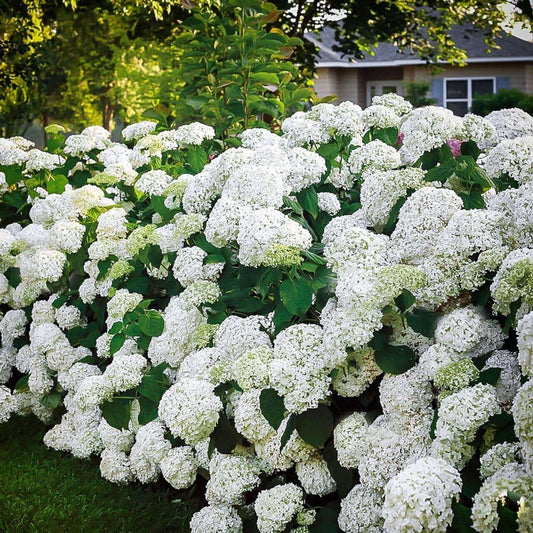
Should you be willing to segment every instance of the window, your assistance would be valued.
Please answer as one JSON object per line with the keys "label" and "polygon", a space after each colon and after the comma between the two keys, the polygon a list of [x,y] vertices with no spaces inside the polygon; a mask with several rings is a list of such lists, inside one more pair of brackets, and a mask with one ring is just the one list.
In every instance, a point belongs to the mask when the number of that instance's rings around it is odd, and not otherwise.
{"label": "window", "polygon": [[495,78],[463,78],[453,79],[449,78],[444,80],[444,106],[452,111],[459,116],[464,116],[471,108],[474,95],[491,93],[495,93]]}

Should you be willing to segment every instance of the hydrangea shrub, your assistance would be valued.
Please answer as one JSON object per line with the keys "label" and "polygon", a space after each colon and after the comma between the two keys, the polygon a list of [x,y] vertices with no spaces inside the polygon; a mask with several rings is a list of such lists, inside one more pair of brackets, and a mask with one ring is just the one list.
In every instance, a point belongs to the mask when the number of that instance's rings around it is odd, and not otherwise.
{"label": "hydrangea shrub", "polygon": [[21,138],[0,139],[0,317],[0,420],[32,412],[51,425],[44,444],[82,458],[99,454],[102,477],[115,483],[166,481],[177,490],[197,486],[207,504],[190,522],[192,532],[398,532],[493,531],[496,527],[533,530],[533,362],[533,118],[519,110],[496,111],[485,118],[469,114],[462,118],[439,106],[414,109],[398,95],[384,95],[364,111],[352,103],[321,104],[287,118],[278,134],[264,129],[246,129],[228,150],[209,127],[196,123],[169,129],[149,120],[123,129],[124,143],[111,142],[109,132],[97,126],[67,137],[54,126],[45,152]]}

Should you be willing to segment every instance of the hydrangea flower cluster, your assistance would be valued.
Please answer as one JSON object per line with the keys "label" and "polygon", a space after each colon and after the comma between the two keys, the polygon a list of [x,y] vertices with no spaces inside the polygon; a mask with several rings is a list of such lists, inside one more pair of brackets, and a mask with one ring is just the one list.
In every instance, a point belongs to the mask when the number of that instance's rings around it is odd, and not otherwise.
{"label": "hydrangea flower cluster", "polygon": [[[209,126],[195,123],[169,129],[151,120],[129,125],[121,132],[125,143],[112,142],[109,132],[96,125],[66,138],[57,127],[52,135],[54,150],[40,150],[23,138],[0,139],[0,423],[15,413],[36,415],[51,426],[43,439],[46,445],[82,458],[99,455],[101,476],[113,483],[166,481],[174,490],[202,490],[205,506],[191,517],[192,533],[246,532],[252,522],[261,533],[307,532],[335,521],[343,532],[444,532],[457,525],[484,533],[497,529],[502,505],[524,532],[533,530],[533,244],[532,117],[519,110],[497,111],[484,118],[469,114],[462,118],[438,106],[415,109],[399,95],[376,96],[365,111],[352,103],[321,104],[285,119],[279,132],[251,128],[224,145]],[[460,480],[479,474],[480,488],[475,495]]]}

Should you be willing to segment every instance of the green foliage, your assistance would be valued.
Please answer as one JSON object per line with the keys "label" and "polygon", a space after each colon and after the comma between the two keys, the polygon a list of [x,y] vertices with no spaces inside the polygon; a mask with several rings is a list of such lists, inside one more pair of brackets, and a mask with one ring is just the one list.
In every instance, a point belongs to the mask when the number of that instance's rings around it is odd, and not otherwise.
{"label": "green foliage", "polygon": [[266,389],[260,392],[260,406],[262,414],[273,428],[277,430],[284,418],[285,412],[285,407],[283,399],[274,389]]}
{"label": "green foliage", "polygon": [[[461,65],[467,61],[466,51],[458,47],[449,34],[455,25],[468,25],[482,31],[487,46],[494,46],[496,37],[501,36],[503,27],[508,27],[507,15],[501,8],[502,0],[428,0],[424,2],[413,0],[333,0],[326,2],[307,2],[303,0],[278,0],[278,7],[284,11],[283,24],[288,34],[301,37],[306,33],[320,29],[325,23],[336,31],[339,50],[355,57],[361,57],[365,52],[372,53],[372,47],[382,42],[393,42],[402,50],[412,53],[434,64],[440,61]],[[514,2],[511,24],[516,20],[521,20],[530,28],[533,12],[529,0],[519,0]],[[318,48],[309,44],[298,59],[304,64],[311,65]],[[346,15],[332,20],[331,15],[340,11]]]}
{"label": "green foliage", "polygon": [[522,92],[517,89],[500,89],[497,93],[487,94],[480,94],[474,95],[471,112],[480,115],[485,116],[491,112],[503,109],[514,108],[519,108],[533,115],[533,95]]}
{"label": "green foliage", "polygon": [[182,51],[180,66],[177,73],[179,79],[188,81],[179,93],[181,104],[176,111],[178,120],[200,118],[215,127],[218,134],[226,137],[249,127],[269,125],[287,114],[301,108],[304,102],[310,100],[314,92],[299,80],[298,67],[289,60],[295,48],[303,43],[300,39],[288,36],[271,25],[277,20],[279,13],[275,4],[255,0],[244,3],[235,1],[217,3],[209,7],[200,7],[194,10],[194,14],[183,22],[182,31],[175,43]]}
{"label": "green foliage", "polygon": [[430,87],[430,81],[421,81],[419,82],[404,82],[405,95],[403,96],[416,108],[435,104],[438,102],[434,99],[429,97]]}

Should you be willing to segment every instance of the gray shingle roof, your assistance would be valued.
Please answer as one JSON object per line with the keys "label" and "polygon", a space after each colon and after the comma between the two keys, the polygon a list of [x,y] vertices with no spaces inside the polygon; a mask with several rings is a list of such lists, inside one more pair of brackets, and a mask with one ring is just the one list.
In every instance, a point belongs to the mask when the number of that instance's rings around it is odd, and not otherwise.
{"label": "gray shingle roof", "polygon": [[[348,56],[332,49],[336,43],[334,29],[325,26],[321,31],[319,36],[307,33],[306,38],[320,48],[318,67],[322,63],[341,63],[345,66],[372,66],[377,63],[390,62],[420,62],[420,58],[415,54],[405,51],[401,54],[392,43],[382,43],[374,48],[375,55],[366,54],[364,59],[353,60]],[[498,59],[517,58],[531,59],[533,55],[533,43],[521,39],[513,36],[508,36],[498,39],[497,43],[500,47],[487,54],[482,32],[463,26],[457,26],[451,32],[452,38],[459,48],[465,49],[469,58],[477,62],[489,59],[493,61]]]}

